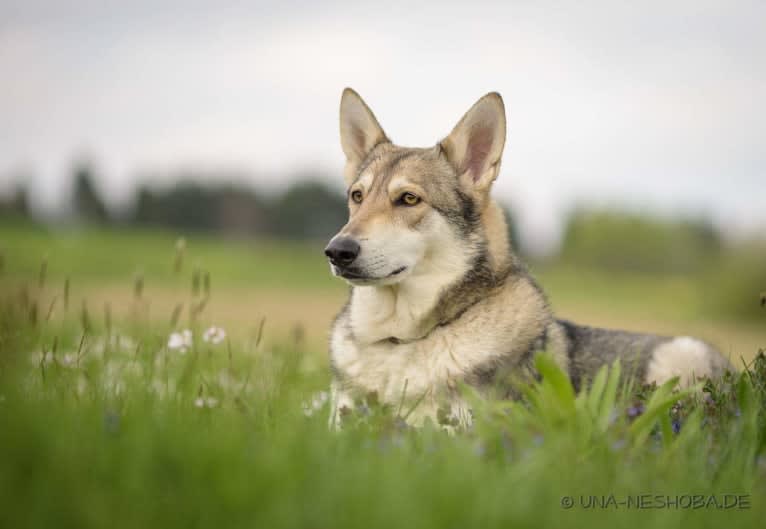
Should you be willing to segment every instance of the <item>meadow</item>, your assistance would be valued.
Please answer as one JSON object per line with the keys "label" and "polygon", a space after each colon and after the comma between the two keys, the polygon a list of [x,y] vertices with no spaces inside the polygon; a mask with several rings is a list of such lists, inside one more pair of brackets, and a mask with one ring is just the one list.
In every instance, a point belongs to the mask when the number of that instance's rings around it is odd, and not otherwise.
{"label": "meadow", "polygon": [[588,526],[597,527],[756,526],[766,511],[766,359],[758,350],[766,345],[766,310],[761,320],[726,318],[704,310],[706,293],[694,277],[604,273],[557,263],[533,263],[532,268],[561,315],[587,323],[669,333],[696,334],[717,344],[741,370],[716,383],[702,383],[687,392],[618,384],[619,365],[606,369],[579,395],[543,354],[537,360],[544,381],[528,388],[520,402],[486,403],[473,397],[477,421],[471,430],[450,437],[436,424],[415,431],[404,426],[407,410],[382,407],[373,402],[356,410],[341,433],[328,432],[326,331],[347,290],[330,276],[319,244],[242,240],[134,230],[56,230],[23,224],[0,224],[0,527],[334,527],[429,527]]}

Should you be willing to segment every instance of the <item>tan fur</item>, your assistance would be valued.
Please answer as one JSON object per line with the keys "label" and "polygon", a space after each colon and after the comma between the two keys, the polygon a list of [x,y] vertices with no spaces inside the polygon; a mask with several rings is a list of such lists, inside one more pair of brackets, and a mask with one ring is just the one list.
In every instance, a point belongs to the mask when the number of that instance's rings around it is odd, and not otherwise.
{"label": "tan fur", "polygon": [[[345,374],[333,382],[338,398],[349,402],[362,399],[371,392],[375,392],[383,402],[396,403],[401,400],[406,386],[405,405],[424,399],[411,418],[412,423],[418,424],[426,417],[435,417],[438,407],[444,406],[455,412],[466,408],[456,391],[475,364],[508,355],[519,357],[526,352],[527,345],[552,321],[539,316],[548,313],[544,301],[534,287],[526,281],[519,280],[505,286],[470,308],[456,324],[435,328],[425,338],[408,343],[395,344],[380,340],[366,342],[371,338],[378,338],[387,332],[367,338],[363,343],[353,339],[356,328],[353,321],[350,328],[338,327],[332,335],[333,365]],[[374,313],[374,306],[352,301],[352,306],[362,306]]]}
{"label": "tan fur", "polygon": [[508,235],[508,226],[502,208],[494,201],[490,201],[482,215],[482,223],[487,240],[488,248],[488,252],[491,258],[491,264],[494,270],[498,271],[509,265],[512,259],[512,255]]}
{"label": "tan fur", "polygon": [[[470,423],[470,411],[458,392],[460,384],[471,384],[481,392],[490,391],[486,380],[507,369],[519,374],[531,374],[531,356],[539,348],[546,348],[577,387],[603,365],[632,350],[643,359],[638,372],[650,380],[662,381],[690,367],[701,375],[717,373],[729,364],[712,349],[692,339],[669,340],[662,337],[596,329],[556,320],[542,292],[511,251],[504,213],[489,193],[498,174],[505,140],[505,112],[499,94],[486,94],[467,112],[447,137],[432,148],[408,148],[392,144],[368,107],[354,91],[346,89],[341,100],[341,141],[346,158],[345,174],[349,195],[349,220],[328,246],[332,271],[352,284],[350,299],[333,326],[331,340],[331,363],[333,371],[331,424],[337,426],[344,409],[353,407],[374,392],[380,401],[406,408],[421,403],[408,420],[417,425],[443,407],[463,425]],[[336,261],[331,249],[337,241],[352,242],[356,250],[350,261]],[[405,192],[420,200],[408,205],[401,201]]]}

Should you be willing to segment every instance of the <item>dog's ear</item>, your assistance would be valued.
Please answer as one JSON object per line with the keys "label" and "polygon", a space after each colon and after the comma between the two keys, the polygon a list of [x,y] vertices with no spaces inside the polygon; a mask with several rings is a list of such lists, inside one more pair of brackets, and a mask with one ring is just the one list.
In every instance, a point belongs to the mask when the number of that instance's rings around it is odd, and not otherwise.
{"label": "dog's ear", "polygon": [[342,147],[349,165],[356,168],[375,146],[381,143],[389,141],[371,110],[357,93],[352,88],[346,88],[343,92],[340,105],[340,134]]}
{"label": "dog's ear", "polygon": [[462,181],[479,191],[487,191],[498,174],[505,141],[506,129],[505,109],[502,98],[498,93],[494,92],[486,95],[477,101],[461,119],[449,135],[440,144],[447,158],[457,171]]}

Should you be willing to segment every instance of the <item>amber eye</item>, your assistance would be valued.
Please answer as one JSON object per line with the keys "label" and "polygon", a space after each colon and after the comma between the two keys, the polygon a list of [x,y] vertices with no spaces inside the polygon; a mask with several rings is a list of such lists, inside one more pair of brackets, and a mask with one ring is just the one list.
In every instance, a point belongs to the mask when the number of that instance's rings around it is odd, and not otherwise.
{"label": "amber eye", "polygon": [[356,190],[351,193],[351,198],[354,202],[358,204],[362,202],[363,196],[362,192],[360,190]]}
{"label": "amber eye", "polygon": [[419,203],[421,199],[417,196],[411,193],[407,192],[400,196],[400,203],[409,206],[413,206]]}

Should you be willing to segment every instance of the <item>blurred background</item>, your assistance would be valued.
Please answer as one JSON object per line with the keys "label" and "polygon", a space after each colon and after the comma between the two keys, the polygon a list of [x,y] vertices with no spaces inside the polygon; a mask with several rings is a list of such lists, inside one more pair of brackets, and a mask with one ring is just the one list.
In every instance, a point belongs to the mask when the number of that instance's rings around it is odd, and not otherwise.
{"label": "blurred background", "polygon": [[766,283],[766,4],[757,1],[599,2],[295,2],[273,2],[0,0],[0,283],[7,294],[25,283],[65,289],[74,306],[174,322],[179,299],[200,276],[212,278],[207,318],[244,337],[257,331],[264,317],[275,337],[288,333],[323,352],[328,325],[344,298],[347,287],[330,275],[320,249],[346,219],[337,113],[342,88],[352,86],[365,98],[395,143],[428,147],[444,136],[477,98],[493,89],[503,94],[509,115],[504,165],[493,192],[507,209],[515,248],[525,256],[562,316],[597,325],[703,336],[734,357],[751,357],[766,341],[764,312],[758,302]]}

